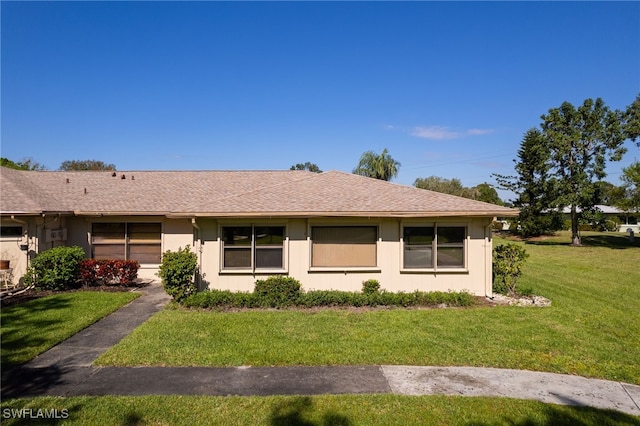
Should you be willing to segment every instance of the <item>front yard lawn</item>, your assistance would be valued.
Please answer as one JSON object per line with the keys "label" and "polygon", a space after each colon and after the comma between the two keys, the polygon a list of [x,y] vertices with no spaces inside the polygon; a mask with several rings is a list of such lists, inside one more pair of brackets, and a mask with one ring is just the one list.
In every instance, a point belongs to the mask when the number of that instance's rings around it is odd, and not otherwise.
{"label": "front yard lawn", "polygon": [[23,363],[31,359],[71,336],[138,297],[139,293],[125,292],[105,292],[81,291],[77,292],[57,294],[2,308],[0,315],[1,326],[0,330],[1,340],[1,359],[2,369]]}
{"label": "front yard lawn", "polygon": [[[538,402],[502,398],[427,396],[369,395],[321,395],[323,396],[217,397],[185,396],[101,397],[48,398],[20,399],[3,402],[1,406],[3,415],[12,414],[11,410],[31,409],[34,417],[39,410],[56,410],[61,417],[66,409],[67,420],[57,420],[64,424],[101,425],[133,425],[142,424],[165,425],[405,425],[427,424],[436,426],[463,425],[519,425],[536,426],[559,425],[603,426],[624,425],[640,425],[640,418],[617,412],[585,407],[560,406]],[[2,423],[7,425],[30,424],[29,420],[9,419],[5,417]],[[50,424],[57,424],[53,419]]]}
{"label": "front yard lawn", "polygon": [[[501,307],[421,310],[387,309],[359,312],[350,310],[219,312],[178,310],[166,310],[157,314],[97,360],[99,365],[233,366],[385,364],[486,366],[574,374],[640,384],[640,311],[637,306],[640,295],[639,247],[624,243],[624,235],[606,235],[606,244],[598,244],[598,236],[585,238],[592,246],[570,247],[563,242],[568,236],[525,245],[530,255],[521,281],[523,286],[532,288],[534,293],[552,299],[553,305],[547,308]],[[496,239],[494,245],[505,241]]]}

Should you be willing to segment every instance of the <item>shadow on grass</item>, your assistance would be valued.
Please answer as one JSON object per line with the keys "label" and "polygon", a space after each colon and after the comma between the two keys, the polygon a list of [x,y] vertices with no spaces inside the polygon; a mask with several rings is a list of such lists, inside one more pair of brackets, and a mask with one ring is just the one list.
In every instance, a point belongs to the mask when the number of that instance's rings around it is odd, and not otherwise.
{"label": "shadow on grass", "polygon": [[[601,235],[591,235],[581,236],[582,247],[605,247],[615,249],[624,249],[640,247],[640,238],[635,239],[635,241],[631,242],[628,236],[624,234],[617,235],[607,234]],[[571,240],[563,241],[559,241],[556,239],[551,240],[526,240],[525,244],[545,246],[551,245],[556,246],[571,246]]]}
{"label": "shadow on grass", "polygon": [[[35,312],[44,311],[50,313],[67,310],[72,304],[68,297],[60,296],[56,297],[38,299],[2,309],[2,347],[1,362],[4,369],[20,364],[23,351],[28,348],[38,347],[48,342],[44,333],[59,323],[59,319],[52,319],[42,316],[34,315]],[[25,330],[32,330],[26,334]],[[56,314],[51,316],[55,318]]]}
{"label": "shadow on grass", "polygon": [[339,426],[348,426],[353,424],[346,416],[330,411],[323,414],[321,421],[313,421],[304,418],[311,412],[314,411],[313,400],[309,397],[298,397],[284,402],[277,405],[273,408],[270,419],[270,425],[275,426],[285,426],[289,425],[300,426],[332,425]]}
{"label": "shadow on grass", "polygon": [[604,410],[588,407],[564,406],[547,404],[544,408],[538,419],[527,419],[523,420],[506,417],[489,422],[469,422],[466,426],[488,426],[498,424],[505,424],[513,426],[619,426],[623,425],[636,426],[640,426],[640,418],[620,412],[612,410]]}

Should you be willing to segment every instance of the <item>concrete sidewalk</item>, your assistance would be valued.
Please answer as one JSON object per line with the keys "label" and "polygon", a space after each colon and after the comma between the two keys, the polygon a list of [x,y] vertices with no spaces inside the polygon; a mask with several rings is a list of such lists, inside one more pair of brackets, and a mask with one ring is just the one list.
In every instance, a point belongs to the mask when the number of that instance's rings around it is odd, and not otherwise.
{"label": "concrete sidewalk", "polygon": [[198,367],[96,367],[91,364],[96,358],[156,312],[162,309],[169,299],[159,285],[155,284],[141,289],[143,296],[22,366],[2,373],[2,398],[37,396],[120,395],[298,395],[390,393],[408,395],[494,396],[536,400],[549,403],[613,409],[640,417],[640,386],[610,381],[548,373],[490,368],[399,366],[240,367],[226,368]]}

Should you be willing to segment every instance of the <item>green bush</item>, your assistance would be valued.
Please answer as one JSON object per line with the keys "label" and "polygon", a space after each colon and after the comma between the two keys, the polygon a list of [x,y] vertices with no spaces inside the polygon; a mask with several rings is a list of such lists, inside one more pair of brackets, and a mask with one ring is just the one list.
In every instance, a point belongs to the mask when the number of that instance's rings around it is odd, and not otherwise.
{"label": "green bush", "polygon": [[331,290],[300,292],[295,300],[291,299],[282,299],[282,304],[265,304],[264,296],[260,296],[256,293],[233,292],[226,290],[209,290],[188,296],[180,303],[187,308],[216,309],[274,307],[279,308],[288,306],[313,307],[367,307],[384,306],[411,307],[433,307],[441,305],[452,306],[472,306],[475,302],[475,297],[470,293],[465,291],[459,292],[425,292],[417,291],[409,293],[400,292],[396,293],[383,291],[369,294]]}
{"label": "green bush", "polygon": [[238,292],[232,292],[228,290],[217,290],[213,289],[193,294],[185,298],[181,302],[183,306],[190,308],[215,309],[244,308],[253,308],[258,306],[258,302],[254,293]]}
{"label": "green bush", "polygon": [[499,245],[494,248],[493,259],[493,290],[498,293],[510,295],[518,295],[517,283],[522,271],[525,260],[528,256],[525,249],[519,245],[514,243],[507,243],[509,244]]}
{"label": "green bush", "polygon": [[84,250],[76,245],[72,247],[58,247],[47,250],[38,254],[31,262],[24,279],[26,285],[32,285],[41,290],[64,290],[77,287],[80,270],[80,265],[85,256]]}
{"label": "green bush", "polygon": [[301,289],[301,285],[299,281],[292,277],[279,275],[270,277],[265,280],[256,280],[254,292],[257,298],[259,304],[263,307],[283,307],[297,304]]}
{"label": "green bush", "polygon": [[191,251],[188,245],[183,248],[179,247],[177,251],[167,251],[162,254],[162,261],[157,274],[161,279],[164,290],[178,302],[197,291],[194,278],[197,266],[197,255]]}
{"label": "green bush", "polygon": [[380,289],[380,282],[374,279],[370,279],[368,280],[363,282],[362,289],[362,293],[365,294],[369,294],[367,295],[379,293]]}

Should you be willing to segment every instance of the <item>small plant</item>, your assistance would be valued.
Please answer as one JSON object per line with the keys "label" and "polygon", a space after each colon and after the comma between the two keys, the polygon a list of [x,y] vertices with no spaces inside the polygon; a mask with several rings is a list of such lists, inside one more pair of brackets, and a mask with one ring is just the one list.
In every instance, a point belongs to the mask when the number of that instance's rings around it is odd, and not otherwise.
{"label": "small plant", "polygon": [[80,271],[80,265],[85,256],[84,250],[79,246],[67,247],[62,246],[50,249],[40,253],[32,260],[25,276],[25,284],[32,285],[41,290],[64,290],[76,287]]}
{"label": "small plant", "polygon": [[161,278],[162,284],[166,292],[178,302],[196,291],[196,286],[194,278],[197,266],[197,257],[195,253],[190,250],[188,245],[183,248],[179,247],[177,251],[173,251],[169,250],[163,253],[162,260],[157,276]]}
{"label": "small plant", "polygon": [[362,293],[368,295],[379,293],[380,289],[380,282],[374,279],[370,279],[365,281],[364,280],[362,287]]}
{"label": "small plant", "polygon": [[494,291],[498,293],[514,296],[518,294],[517,284],[525,261],[528,256],[525,249],[519,245],[514,243],[507,243],[509,244],[499,245],[494,248],[493,265],[493,276],[494,274],[493,287]]}
{"label": "small plant", "polygon": [[279,275],[270,277],[265,280],[256,280],[255,285],[254,292],[259,304],[264,307],[283,307],[297,304],[301,290],[301,285],[299,281],[292,277]]}

